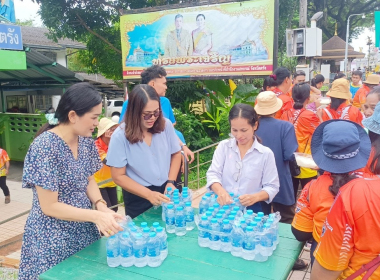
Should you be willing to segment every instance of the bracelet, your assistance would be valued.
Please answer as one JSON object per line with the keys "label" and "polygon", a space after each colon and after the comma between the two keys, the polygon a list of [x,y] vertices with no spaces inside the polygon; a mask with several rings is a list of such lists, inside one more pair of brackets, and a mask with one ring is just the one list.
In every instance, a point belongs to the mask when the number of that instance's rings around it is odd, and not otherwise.
{"label": "bracelet", "polygon": [[107,206],[107,202],[102,198],[98,199],[94,204],[95,206],[100,202],[101,202]]}
{"label": "bracelet", "polygon": [[171,184],[175,185],[175,181],[173,180],[167,180],[167,183],[166,184],[172,183]]}

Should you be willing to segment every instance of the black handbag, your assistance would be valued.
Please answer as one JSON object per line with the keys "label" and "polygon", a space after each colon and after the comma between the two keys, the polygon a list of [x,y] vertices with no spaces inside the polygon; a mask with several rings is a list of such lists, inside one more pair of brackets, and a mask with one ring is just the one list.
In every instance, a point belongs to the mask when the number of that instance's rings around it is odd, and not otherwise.
{"label": "black handbag", "polygon": [[293,158],[293,159],[289,161],[289,164],[290,172],[293,178],[294,177],[300,175],[301,171],[299,166],[298,166],[295,158]]}

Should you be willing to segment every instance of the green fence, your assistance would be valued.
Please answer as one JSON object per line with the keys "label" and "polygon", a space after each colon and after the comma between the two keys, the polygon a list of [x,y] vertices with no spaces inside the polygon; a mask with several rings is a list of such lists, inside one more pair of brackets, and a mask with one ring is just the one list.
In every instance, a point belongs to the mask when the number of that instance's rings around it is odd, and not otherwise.
{"label": "green fence", "polygon": [[6,150],[11,160],[18,161],[24,161],[25,156],[32,141],[39,128],[47,121],[43,115],[33,114],[0,113],[0,118],[2,130],[1,138],[1,147]]}

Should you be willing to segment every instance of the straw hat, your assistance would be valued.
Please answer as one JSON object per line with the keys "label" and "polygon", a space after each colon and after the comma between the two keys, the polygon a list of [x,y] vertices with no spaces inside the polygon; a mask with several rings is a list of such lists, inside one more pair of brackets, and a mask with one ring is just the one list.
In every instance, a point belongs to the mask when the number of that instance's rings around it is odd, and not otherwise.
{"label": "straw hat", "polygon": [[344,99],[349,100],[352,98],[350,91],[349,81],[348,80],[344,78],[339,78],[341,79],[336,79],[332,84],[332,86],[330,90],[328,91],[326,95],[332,97]]}
{"label": "straw hat", "polygon": [[363,80],[363,83],[368,84],[375,85],[379,85],[380,81],[380,75],[374,74],[370,74],[364,82]]}
{"label": "straw hat", "polygon": [[277,97],[275,93],[271,91],[265,91],[258,94],[256,101],[257,99],[257,104],[254,108],[258,115],[270,115],[280,110],[283,104],[283,101]]}
{"label": "straw hat", "polygon": [[99,121],[99,125],[97,126],[98,130],[97,137],[99,137],[103,135],[107,130],[114,126],[117,126],[118,124],[107,118],[103,118]]}

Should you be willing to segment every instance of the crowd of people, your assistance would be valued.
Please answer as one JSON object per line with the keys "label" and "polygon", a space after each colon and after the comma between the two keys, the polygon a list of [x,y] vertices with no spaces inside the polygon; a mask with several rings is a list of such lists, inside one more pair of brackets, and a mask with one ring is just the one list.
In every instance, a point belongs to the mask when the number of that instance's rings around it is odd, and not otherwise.
{"label": "crowd of people", "polygon": [[[344,77],[335,79],[327,95],[332,102],[328,105],[321,104],[324,76],[316,75],[308,84],[304,71],[298,71],[292,76],[288,69],[280,67],[264,80],[263,90],[258,96],[254,107],[247,104],[237,104],[228,112],[232,138],[221,141],[215,150],[211,165],[207,173],[207,188],[215,192],[220,206],[232,203],[231,193],[237,194],[242,205],[256,212],[281,212],[281,222],[290,224],[295,238],[311,244],[312,279],[348,279],[354,273],[372,275],[373,279],[380,279],[377,258],[380,252],[380,241],[376,234],[380,229],[380,211],[377,207],[380,201],[380,88],[367,86],[380,82],[380,77],[369,77],[358,90],[359,80],[352,84]],[[165,97],[166,87],[166,72],[162,67],[153,66],[142,72],[142,83],[134,87],[124,105],[120,125],[105,118],[98,120],[102,110],[102,99],[94,87],[86,83],[79,83],[70,87],[62,97],[56,111],[48,117],[48,123],[39,131],[26,156],[22,186],[33,190],[33,205],[25,227],[18,279],[35,279],[42,273],[100,238],[101,234],[108,237],[122,230],[118,223],[123,217],[117,213],[116,185],[122,187],[126,214],[134,218],[154,206],[169,202],[169,198],[164,195],[167,187],[180,188],[178,181],[182,163],[181,150],[191,162],[195,155],[187,148],[182,134],[175,130],[175,120],[169,100]],[[318,168],[298,167],[294,152],[312,155]],[[300,269],[308,265],[298,259],[294,268]],[[366,271],[360,267],[369,263],[377,263]],[[94,142],[91,137],[97,127],[97,138]],[[353,101],[359,93],[360,106]]]}

